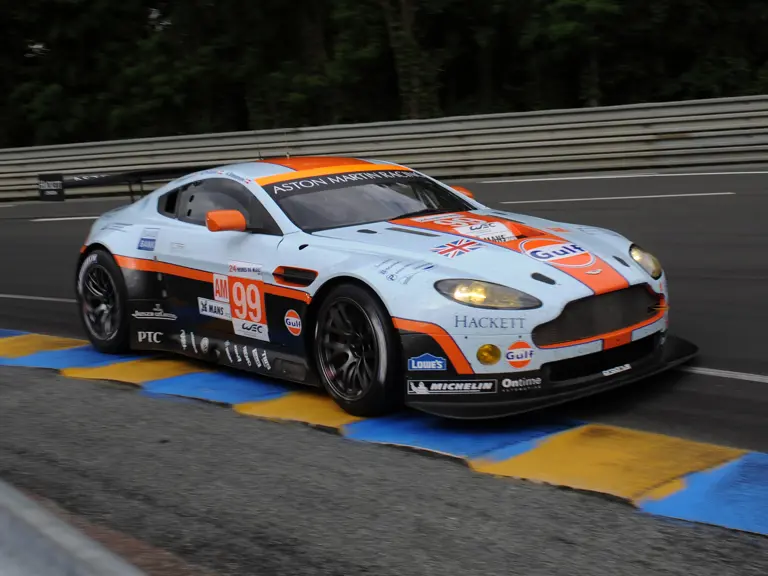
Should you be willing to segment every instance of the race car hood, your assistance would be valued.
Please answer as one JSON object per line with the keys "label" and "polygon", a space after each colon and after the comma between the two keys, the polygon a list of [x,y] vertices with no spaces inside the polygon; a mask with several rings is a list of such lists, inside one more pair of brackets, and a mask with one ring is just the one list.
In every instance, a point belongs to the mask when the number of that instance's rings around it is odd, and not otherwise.
{"label": "race car hood", "polygon": [[585,295],[608,292],[651,279],[628,257],[630,242],[618,234],[596,228],[567,225],[532,217],[486,209],[473,211],[422,216],[318,232],[313,235],[346,241],[356,245],[379,246],[378,252],[399,261],[411,259],[433,264],[441,268],[449,276],[480,279],[511,285],[520,289],[539,290],[567,286],[572,294]]}

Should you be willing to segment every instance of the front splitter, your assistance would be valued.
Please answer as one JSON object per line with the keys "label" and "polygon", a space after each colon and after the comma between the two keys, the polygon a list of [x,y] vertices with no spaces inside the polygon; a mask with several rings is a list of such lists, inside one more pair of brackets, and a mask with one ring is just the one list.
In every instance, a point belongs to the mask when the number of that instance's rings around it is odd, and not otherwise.
{"label": "front splitter", "polygon": [[[634,371],[601,378],[587,385],[573,389],[560,391],[556,389],[543,392],[537,396],[509,400],[497,398],[493,400],[480,402],[463,402],[458,399],[443,401],[406,400],[406,404],[411,408],[440,417],[467,420],[495,419],[535,411],[604,392],[639,381],[672,369],[693,359],[700,352],[696,345],[686,340],[669,335],[656,355],[657,360],[646,363]],[[510,374],[509,378],[514,378],[515,374]]]}

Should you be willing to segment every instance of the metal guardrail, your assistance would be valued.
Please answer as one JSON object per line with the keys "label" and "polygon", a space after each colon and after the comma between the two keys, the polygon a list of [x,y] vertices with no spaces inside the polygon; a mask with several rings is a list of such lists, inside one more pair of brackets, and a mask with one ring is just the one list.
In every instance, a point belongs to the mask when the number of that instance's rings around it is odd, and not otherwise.
{"label": "metal guardrail", "polygon": [[144,576],[145,573],[132,566],[100,545],[87,538],[6,483],[0,482],[0,574],[17,576]]}
{"label": "metal guardrail", "polygon": [[[409,165],[438,177],[478,177],[608,170],[691,168],[703,165],[724,166],[765,162],[768,152],[768,96],[746,97],[567,110],[441,118],[435,119],[141,139],[0,150],[0,199],[37,196],[37,175],[46,171],[65,174],[183,167],[252,160],[260,157],[332,154],[380,158]],[[92,187],[87,193],[125,192],[123,187]]]}

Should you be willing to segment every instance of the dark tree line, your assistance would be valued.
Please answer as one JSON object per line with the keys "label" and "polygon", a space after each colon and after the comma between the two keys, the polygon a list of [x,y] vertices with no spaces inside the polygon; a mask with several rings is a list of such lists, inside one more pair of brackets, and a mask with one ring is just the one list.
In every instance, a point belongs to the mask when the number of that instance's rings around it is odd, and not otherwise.
{"label": "dark tree line", "polygon": [[342,123],[745,95],[768,92],[768,0],[175,0],[0,0],[0,147]]}

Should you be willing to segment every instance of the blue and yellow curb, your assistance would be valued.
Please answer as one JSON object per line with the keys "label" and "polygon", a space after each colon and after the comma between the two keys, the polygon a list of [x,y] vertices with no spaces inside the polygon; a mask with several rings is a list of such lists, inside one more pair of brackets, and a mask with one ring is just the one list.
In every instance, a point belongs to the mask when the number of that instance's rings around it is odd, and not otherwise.
{"label": "blue and yellow curb", "polygon": [[82,340],[5,330],[0,330],[0,365],[52,369],[70,378],[117,381],[139,386],[146,396],[206,401],[231,407],[239,414],[278,421],[292,421],[334,430],[349,440],[409,448],[459,459],[475,472],[611,495],[630,503],[644,513],[760,534],[768,536],[768,454],[759,453],[613,426],[578,421],[550,422],[521,426],[480,423],[459,423],[408,411],[381,418],[364,419],[347,414],[323,394],[237,373],[218,371],[207,365],[185,360],[151,356],[113,356],[101,354]]}

